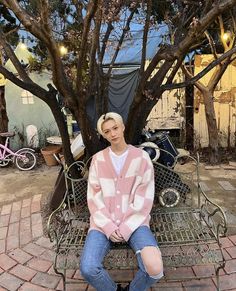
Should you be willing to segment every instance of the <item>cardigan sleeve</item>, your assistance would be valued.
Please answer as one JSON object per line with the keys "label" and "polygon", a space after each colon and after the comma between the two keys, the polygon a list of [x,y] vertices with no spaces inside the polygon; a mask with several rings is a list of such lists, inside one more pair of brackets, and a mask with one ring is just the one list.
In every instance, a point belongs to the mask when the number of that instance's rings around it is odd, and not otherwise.
{"label": "cardigan sleeve", "polygon": [[104,203],[101,188],[98,177],[96,169],[96,163],[94,158],[93,157],[89,171],[88,181],[87,198],[88,207],[90,212],[91,218],[97,227],[101,229],[105,234],[108,239],[110,238],[110,235],[119,227],[112,221],[111,216]]}
{"label": "cardigan sleeve", "polygon": [[133,201],[129,205],[123,220],[119,227],[120,232],[127,242],[132,233],[141,225],[147,220],[149,220],[150,213],[153,205],[154,195],[154,172],[152,163],[149,156],[144,158],[142,164],[139,179],[140,177],[140,181],[136,188],[134,193],[134,197]]}

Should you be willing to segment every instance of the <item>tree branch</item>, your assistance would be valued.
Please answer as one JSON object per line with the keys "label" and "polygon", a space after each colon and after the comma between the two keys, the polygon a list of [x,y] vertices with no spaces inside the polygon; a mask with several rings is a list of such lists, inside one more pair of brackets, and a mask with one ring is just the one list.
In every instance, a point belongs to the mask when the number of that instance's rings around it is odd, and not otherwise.
{"label": "tree branch", "polygon": [[124,26],[123,31],[116,48],[116,50],[110,63],[109,68],[107,74],[109,77],[111,73],[113,67],[118,54],[122,44],[125,36],[127,32],[130,28],[130,23],[133,17],[135,12],[138,5],[138,3],[136,3],[134,7],[133,7],[131,12],[127,20],[125,27]]}
{"label": "tree branch", "polygon": [[109,37],[111,33],[114,28],[113,24],[112,26],[112,21],[109,21],[108,26],[106,32],[102,41],[102,45],[101,50],[99,53],[99,65],[102,66],[103,59],[105,54],[106,47]]}
{"label": "tree branch", "polygon": [[230,56],[236,53],[236,47],[233,48],[225,53],[216,60],[214,61],[210,64],[198,74],[189,80],[185,82],[173,84],[167,84],[161,85],[163,91],[168,90],[180,88],[182,88],[193,84],[200,79],[206,74],[213,68],[220,63],[225,59]]}
{"label": "tree branch", "polygon": [[30,80],[29,84],[25,81],[23,81],[16,76],[16,75],[9,71],[4,67],[0,65],[0,73],[4,75],[5,78],[9,80],[13,83],[21,88],[31,92],[34,95],[41,99],[47,103],[48,100],[47,100],[46,96],[48,92],[46,90],[39,86],[35,83]]}
{"label": "tree branch", "polygon": [[13,50],[6,40],[4,35],[1,29],[0,30],[0,43],[5,51],[5,52],[8,57],[12,62],[21,78],[22,78],[25,82],[32,83],[32,81],[29,77],[19,60],[16,56]]}
{"label": "tree branch", "polygon": [[152,2],[153,1],[149,0],[147,2],[147,11],[145,23],[143,35],[142,50],[142,55],[140,69],[140,73],[139,71],[140,77],[143,74],[145,65],[146,55],[146,48],[148,36],[148,32],[150,23],[150,18],[152,7]]}
{"label": "tree branch", "polygon": [[215,49],[215,47],[213,38],[211,36],[208,31],[206,31],[204,32],[207,38],[211,48],[211,51],[215,59],[217,59],[216,47]]}
{"label": "tree branch", "polygon": [[83,88],[82,83],[82,73],[84,69],[84,65],[86,61],[86,56],[88,41],[88,37],[90,29],[92,19],[98,7],[98,0],[90,0],[88,4],[86,17],[85,18],[84,22],[84,26],[81,40],[80,53],[78,57],[77,70],[77,80],[76,84],[77,92],[78,95],[81,95],[82,89]]}

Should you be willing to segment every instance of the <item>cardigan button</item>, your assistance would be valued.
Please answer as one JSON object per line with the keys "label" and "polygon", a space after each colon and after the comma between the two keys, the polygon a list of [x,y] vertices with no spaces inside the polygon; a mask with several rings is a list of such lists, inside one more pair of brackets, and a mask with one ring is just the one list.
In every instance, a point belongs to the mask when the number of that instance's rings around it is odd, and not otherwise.
{"label": "cardigan button", "polygon": [[115,206],[119,209],[120,207],[120,205]]}
{"label": "cardigan button", "polygon": [[116,220],[116,223],[119,224],[120,222],[120,220]]}
{"label": "cardigan button", "polygon": [[120,192],[121,191],[117,190],[117,194],[120,194]]}

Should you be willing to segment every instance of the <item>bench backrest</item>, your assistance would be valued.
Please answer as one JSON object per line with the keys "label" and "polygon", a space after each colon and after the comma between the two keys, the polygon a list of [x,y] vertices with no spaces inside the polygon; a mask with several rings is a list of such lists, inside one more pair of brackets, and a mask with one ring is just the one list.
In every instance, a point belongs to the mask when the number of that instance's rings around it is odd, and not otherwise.
{"label": "bench backrest", "polygon": [[[199,199],[198,176],[198,164],[197,160],[191,157],[185,157],[180,164],[177,158],[174,168],[172,167],[168,167],[157,162],[153,162],[155,179],[155,196],[154,207],[160,211],[174,211],[177,207],[186,208],[199,207],[200,203]],[[84,215],[88,215],[87,198],[87,182],[88,168],[83,162],[79,161],[72,164],[65,172],[66,186],[67,192],[65,201],[73,216]],[[74,172],[79,173],[79,175],[75,179]]]}

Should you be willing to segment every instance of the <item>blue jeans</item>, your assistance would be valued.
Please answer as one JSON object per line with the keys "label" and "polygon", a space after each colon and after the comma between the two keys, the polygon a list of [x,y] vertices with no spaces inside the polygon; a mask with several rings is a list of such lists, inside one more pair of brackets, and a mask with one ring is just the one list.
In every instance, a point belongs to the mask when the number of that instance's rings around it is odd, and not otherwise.
{"label": "blue jeans", "polygon": [[[103,267],[103,260],[106,255],[110,250],[112,246],[112,242],[102,233],[96,230],[91,230],[88,234],[86,239],[85,244],[81,258],[80,264],[80,268],[81,274],[90,285],[94,287],[98,291],[115,291],[117,287],[116,283],[113,281],[108,273]],[[129,240],[128,243],[135,253],[136,252],[139,269],[130,285],[129,290],[132,291],[145,291],[158,280],[153,278],[149,276],[145,269],[144,265],[142,261],[140,252],[144,247],[149,246],[153,246],[157,247],[157,243],[150,229],[146,226],[141,226],[134,231]]]}

